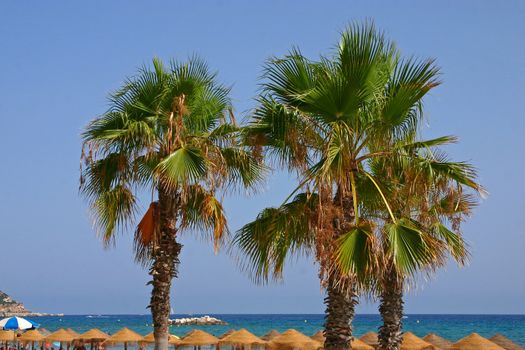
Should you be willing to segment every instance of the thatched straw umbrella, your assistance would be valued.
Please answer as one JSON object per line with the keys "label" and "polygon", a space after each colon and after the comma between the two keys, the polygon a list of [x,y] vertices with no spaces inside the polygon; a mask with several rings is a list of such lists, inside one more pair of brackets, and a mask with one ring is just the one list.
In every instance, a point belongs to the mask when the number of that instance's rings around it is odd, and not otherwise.
{"label": "thatched straw umbrella", "polygon": [[201,346],[211,345],[215,345],[219,342],[218,338],[204,331],[200,330],[193,330],[181,339],[180,338],[178,346],[192,346],[200,349]]}
{"label": "thatched straw umbrella", "polygon": [[256,336],[244,328],[234,332],[230,334],[219,340],[219,346],[226,345],[230,345],[236,347],[242,347],[246,346],[249,350],[253,346],[266,346],[267,342]]}
{"label": "thatched straw umbrella", "polygon": [[307,350],[316,350],[322,348],[322,344],[299,332],[293,329],[289,329],[280,335],[276,337],[270,341],[269,345],[272,349],[279,350],[290,350],[294,349]]}
{"label": "thatched straw umbrella", "polygon": [[360,338],[359,339],[363,341],[365,343],[369,345],[375,349],[379,344],[379,340],[377,336],[377,333],[373,332],[368,332]]}
{"label": "thatched straw umbrella", "polygon": [[11,342],[15,339],[15,335],[14,331],[10,330],[0,330],[0,341],[6,341]]}
{"label": "thatched straw umbrella", "polygon": [[[351,341],[351,345],[352,349],[361,350],[373,350],[374,348],[361,340],[357,338],[355,338]],[[325,340],[324,334],[321,330],[317,332],[311,336],[312,339],[318,342],[323,345]]]}
{"label": "thatched straw umbrella", "polygon": [[273,329],[264,335],[260,337],[262,340],[269,341],[273,340],[276,337],[280,335],[280,333],[274,329]]}
{"label": "thatched straw umbrella", "polygon": [[429,333],[424,337],[422,339],[427,342],[442,350],[449,350],[453,343],[454,342],[452,342],[433,333]]}
{"label": "thatched straw umbrella", "polygon": [[363,341],[357,338],[355,338],[351,341],[351,345],[352,349],[359,350],[374,350],[374,347],[371,346],[367,344]]}
{"label": "thatched straw umbrella", "polygon": [[124,345],[124,349],[127,350],[127,347],[128,343],[137,343],[141,341],[142,341],[143,337],[139,334],[125,327],[120,330],[108,338],[104,343],[113,344],[119,343],[123,343]]}
{"label": "thatched straw umbrella", "polygon": [[70,343],[77,337],[70,332],[64,329],[60,329],[48,335],[44,338],[45,341],[50,342],[65,342]]}
{"label": "thatched straw umbrella", "polygon": [[180,344],[180,338],[178,336],[170,334],[169,336],[168,343],[169,344],[177,346]]}
{"label": "thatched straw umbrella", "polygon": [[71,328],[67,328],[66,331],[70,333],[72,335],[76,337],[79,337],[80,335],[79,333],[75,331]]}
{"label": "thatched straw umbrella", "polygon": [[368,345],[374,347],[372,348],[377,348],[378,344],[378,334],[374,332],[369,332],[360,337],[359,339]]}
{"label": "thatched straw umbrella", "polygon": [[8,349],[8,343],[10,342],[14,342],[15,338],[15,334],[14,331],[8,330],[0,330],[0,340],[1,342],[5,342],[6,349]]}
{"label": "thatched straw umbrella", "polygon": [[154,343],[155,341],[154,336],[154,332],[152,332],[143,337],[143,339],[139,342],[144,343]]}
{"label": "thatched straw umbrella", "polygon": [[66,331],[75,337],[75,338],[72,343],[75,347],[79,345],[80,342],[76,339],[76,338],[80,336],[80,334],[71,328],[67,328]]}
{"label": "thatched straw umbrella", "polygon": [[[141,343],[155,343],[154,332],[152,332],[143,337],[143,338],[141,341]],[[179,339],[177,336],[170,334],[169,335],[168,340],[168,344],[174,345],[178,345],[179,343]]]}
{"label": "thatched straw umbrella", "polygon": [[451,346],[450,350],[504,350],[504,348],[483,337],[476,333],[472,333],[472,334],[459,340],[459,341],[455,343]]}
{"label": "thatched straw umbrella", "polygon": [[502,347],[507,350],[525,350],[524,348],[520,346],[501,334],[496,334],[496,335],[488,339],[491,341]]}
{"label": "thatched straw umbrella", "polygon": [[80,335],[75,339],[82,342],[89,342],[91,345],[91,350],[93,350],[94,346],[94,344],[98,344],[107,340],[110,336],[104,332],[96,328],[94,328]]}
{"label": "thatched straw umbrella", "polygon": [[62,343],[67,343],[67,347],[69,350],[70,345],[74,340],[77,337],[71,333],[71,332],[64,329],[60,329],[48,335],[44,338],[45,341],[50,343],[55,342],[60,342],[60,348],[62,348]]}
{"label": "thatched straw umbrella", "polygon": [[319,331],[315,333],[309,338],[311,338],[316,341],[322,344],[324,344],[325,338],[323,331]]}
{"label": "thatched straw umbrella", "polygon": [[44,338],[44,335],[40,333],[37,329],[33,329],[25,332],[19,338],[18,336],[18,341],[23,343],[25,344],[27,343],[31,343],[31,349],[34,350],[35,341],[37,343],[43,342]]}
{"label": "thatched straw umbrella", "polygon": [[435,350],[435,347],[431,344],[418,337],[412,333],[410,332],[406,332],[408,333],[403,334],[403,339],[400,348],[402,350]]}
{"label": "thatched straw umbrella", "polygon": [[226,332],[219,336],[217,337],[220,339],[222,339],[231,334],[237,331],[235,329],[231,329],[227,331]]}

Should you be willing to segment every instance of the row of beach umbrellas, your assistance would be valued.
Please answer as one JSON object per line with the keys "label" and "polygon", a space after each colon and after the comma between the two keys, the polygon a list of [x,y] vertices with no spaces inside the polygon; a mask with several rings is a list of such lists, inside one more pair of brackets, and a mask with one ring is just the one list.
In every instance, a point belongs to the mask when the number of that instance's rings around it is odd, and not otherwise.
{"label": "row of beach umbrellas", "polygon": [[[498,334],[488,339],[483,337],[477,333],[473,333],[463,338],[456,342],[452,342],[433,333],[428,334],[421,339],[409,331],[403,334],[403,340],[401,344],[401,350],[525,350],[525,349],[504,336],[500,334]],[[374,349],[378,348],[378,333],[370,332],[359,339]]]}
{"label": "row of beach umbrellas", "polygon": [[[310,337],[294,329],[290,329],[282,333],[273,330],[262,337],[258,337],[245,329],[231,330],[218,337],[201,330],[193,330],[181,338],[173,335],[169,337],[169,344],[179,347],[191,346],[198,348],[205,346],[214,346],[218,348],[222,346],[245,347],[262,347],[281,350],[321,350],[324,342],[324,334],[320,331]],[[94,344],[102,344],[110,345],[123,344],[126,350],[129,343],[137,344],[154,343],[154,337],[153,333],[143,336],[127,328],[123,328],[111,336],[97,329],[92,329],[82,334],[78,333],[71,329],[60,329],[52,333],[35,329],[29,330],[17,337],[15,332],[7,330],[0,331],[0,341],[10,342],[15,340],[24,344],[31,343],[33,348],[35,343],[52,343],[57,342],[69,344],[89,343],[93,349]],[[497,335],[489,339],[483,337],[476,333],[470,335],[454,343],[435,334],[429,334],[422,338],[418,337],[411,332],[403,333],[403,339],[400,350],[525,350],[517,344],[502,335]],[[378,345],[377,333],[370,332],[359,338],[354,338],[351,345],[354,350],[375,350]]]}

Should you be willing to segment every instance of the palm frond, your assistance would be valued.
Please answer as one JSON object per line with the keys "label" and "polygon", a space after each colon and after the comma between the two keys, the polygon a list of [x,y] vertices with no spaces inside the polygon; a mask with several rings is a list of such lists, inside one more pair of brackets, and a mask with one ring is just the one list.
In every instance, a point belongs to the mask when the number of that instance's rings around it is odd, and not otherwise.
{"label": "palm frond", "polygon": [[126,227],[133,219],[136,211],[136,201],[135,197],[129,188],[119,185],[111,189],[98,195],[93,204],[93,209],[95,216],[95,224],[104,244],[108,245],[114,242],[115,232]]}
{"label": "palm frond", "polygon": [[158,164],[155,170],[160,181],[169,188],[175,188],[183,184],[194,184],[204,179],[208,168],[207,160],[204,154],[202,154],[201,150],[190,146],[184,146],[169,155]]}
{"label": "palm frond", "polygon": [[434,60],[427,60],[421,61],[411,58],[412,59],[400,60],[396,65],[394,71],[387,86],[385,100],[382,106],[381,114],[384,123],[396,129],[398,134],[402,129],[402,134],[411,133],[415,131],[419,120],[422,115],[422,98],[432,89],[440,84],[438,78],[439,74],[439,70],[434,64]]}
{"label": "palm frond", "polygon": [[458,264],[464,265],[469,258],[470,255],[468,250],[468,246],[460,234],[452,231],[440,222],[436,222],[433,227],[435,235],[446,243],[446,245],[451,255]]}
{"label": "palm frond", "polygon": [[200,232],[206,234],[211,234],[211,239],[214,243],[214,248],[216,252],[228,231],[226,214],[220,201],[215,197],[214,193],[205,189],[199,185],[193,185],[186,188],[182,194],[183,204],[181,229],[184,231],[190,230],[194,232]]}
{"label": "palm frond", "polygon": [[264,209],[255,220],[243,226],[236,234],[233,242],[235,246],[239,248],[243,258],[243,268],[249,272],[251,276],[256,282],[265,283],[271,278],[281,279],[285,262],[288,256],[303,252],[308,252],[313,249],[314,239],[311,222],[314,208],[317,204],[318,199],[316,194],[303,193],[298,195],[290,202],[280,207]]}
{"label": "palm frond", "polygon": [[440,178],[450,179],[455,181],[459,184],[472,188],[483,196],[486,192],[480,184],[476,182],[477,172],[475,167],[466,162],[457,162],[449,161],[447,156],[442,152],[433,151],[434,152],[421,155],[416,158],[417,165],[421,173],[430,178],[437,180]]}
{"label": "palm frond", "polygon": [[288,167],[291,169],[304,167],[309,161],[308,148],[312,139],[316,139],[316,134],[314,130],[315,126],[304,119],[302,115],[296,110],[285,106],[279,103],[270,97],[263,96],[258,99],[259,107],[254,111],[252,120],[243,130],[244,139],[246,144],[256,148],[265,148],[268,152],[269,157],[274,160],[278,165]]}
{"label": "palm frond", "polygon": [[284,103],[297,108],[302,107],[302,97],[306,94],[314,87],[315,79],[315,71],[312,65],[301,53],[298,49],[293,49],[288,55],[283,58],[273,58],[268,61],[264,68],[264,77],[268,80],[262,86],[264,91],[270,92],[280,103]]}
{"label": "palm frond", "polygon": [[264,178],[267,171],[267,169],[261,161],[257,159],[253,153],[237,147],[225,147],[220,149],[221,155],[225,163],[226,173],[225,177],[232,185],[241,184],[244,189],[256,189],[258,185],[260,185]]}
{"label": "palm frond", "polygon": [[432,139],[424,140],[419,140],[407,143],[403,143],[395,146],[404,150],[405,151],[410,152],[417,151],[422,149],[426,150],[430,150],[432,148],[437,146],[441,146],[450,144],[458,142],[458,137],[451,135],[446,135],[448,136],[443,136]]}
{"label": "palm frond", "polygon": [[82,170],[81,179],[80,192],[90,200],[96,200],[98,196],[110,190],[120,184],[126,184],[132,181],[133,174],[129,171],[130,160],[128,155],[124,153],[117,153],[113,152],[106,154],[103,158],[95,159],[84,159],[86,163]]}
{"label": "palm frond", "polygon": [[431,212],[439,216],[449,218],[459,215],[466,217],[470,216],[472,214],[472,210],[478,205],[478,201],[472,194],[461,191],[450,189],[447,193],[440,198],[436,200],[436,203],[429,208],[429,212]]}
{"label": "palm frond", "polygon": [[159,211],[158,202],[152,202],[141,220],[135,230],[133,242],[133,247],[135,259],[136,262],[146,267],[150,265],[152,261],[152,252],[156,247],[159,237],[159,217],[160,213]]}
{"label": "palm frond", "polygon": [[350,274],[357,277],[358,280],[365,281],[374,273],[378,265],[377,243],[373,229],[368,225],[362,225],[359,227],[355,227],[339,239],[339,244],[337,255],[339,266],[344,274]]}
{"label": "palm frond", "polygon": [[388,79],[395,55],[393,44],[386,40],[383,34],[377,30],[371,21],[363,24],[354,24],[343,31],[337,52],[332,60],[328,59],[322,59],[317,68],[322,73],[317,75],[316,87],[304,98],[307,107],[302,107],[309,112],[317,114],[325,123],[343,119],[354,129],[359,129],[364,113],[360,113],[365,105],[375,100],[378,95],[383,89]]}
{"label": "palm frond", "polygon": [[431,266],[434,261],[434,253],[425,237],[424,233],[404,220],[401,220],[396,223],[387,224],[385,227],[388,245],[388,254],[392,257],[396,267],[400,272],[401,275],[408,276],[413,275],[428,266]]}

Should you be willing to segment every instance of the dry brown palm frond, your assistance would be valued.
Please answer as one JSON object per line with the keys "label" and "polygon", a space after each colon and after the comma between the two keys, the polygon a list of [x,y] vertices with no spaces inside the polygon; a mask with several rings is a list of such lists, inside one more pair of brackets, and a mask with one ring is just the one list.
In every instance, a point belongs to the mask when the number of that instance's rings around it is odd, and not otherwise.
{"label": "dry brown palm frond", "polygon": [[143,265],[147,265],[150,263],[151,251],[155,248],[159,233],[159,221],[160,212],[158,208],[158,202],[155,201],[150,203],[150,206],[137,226],[134,235],[134,243],[135,261]]}

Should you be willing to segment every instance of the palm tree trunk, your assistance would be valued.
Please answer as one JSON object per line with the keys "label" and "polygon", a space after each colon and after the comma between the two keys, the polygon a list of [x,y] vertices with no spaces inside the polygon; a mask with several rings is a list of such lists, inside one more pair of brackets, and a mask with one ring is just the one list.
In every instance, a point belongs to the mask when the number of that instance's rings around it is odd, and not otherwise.
{"label": "palm tree trunk", "polygon": [[[325,342],[324,346],[325,350],[344,350],[351,349],[352,329],[352,323],[355,313],[355,306],[358,302],[357,295],[352,281],[347,279],[344,283],[337,271],[330,270],[326,288],[327,294],[324,300],[326,306],[325,313]],[[354,215],[353,200],[351,196],[343,196],[339,188],[334,199],[334,205],[341,209],[339,217],[334,218],[333,226],[334,230],[333,240],[329,245],[332,250],[338,238],[339,238],[348,231],[354,220]]]}
{"label": "palm tree trunk", "polygon": [[389,270],[387,270],[382,283],[382,291],[380,297],[380,303],[379,310],[384,324],[379,328],[378,336],[379,350],[399,350],[402,340],[402,333],[403,301],[403,283],[395,270],[391,264]]}
{"label": "palm tree trunk", "polygon": [[172,279],[177,276],[177,269],[179,262],[179,256],[182,246],[176,240],[177,196],[160,190],[159,191],[160,229],[158,241],[154,243],[153,256],[153,262],[150,270],[152,288],[150,307],[151,309],[154,327],[155,346],[155,350],[168,350],[169,319],[171,306],[170,301],[170,292]]}
{"label": "palm tree trunk", "polygon": [[327,295],[324,300],[326,306],[325,315],[324,333],[325,337],[324,349],[329,350],[344,350],[351,349],[352,329],[352,322],[355,312],[355,306],[357,303],[357,295],[352,287],[346,287],[342,290],[336,284],[332,276],[328,279],[327,290]]}

